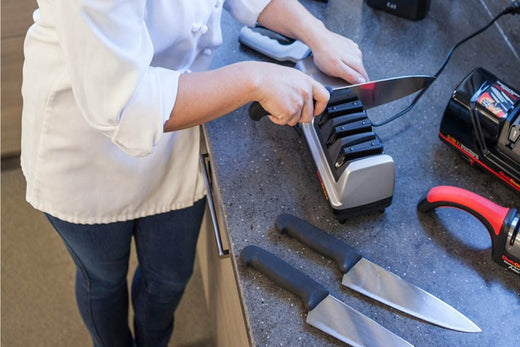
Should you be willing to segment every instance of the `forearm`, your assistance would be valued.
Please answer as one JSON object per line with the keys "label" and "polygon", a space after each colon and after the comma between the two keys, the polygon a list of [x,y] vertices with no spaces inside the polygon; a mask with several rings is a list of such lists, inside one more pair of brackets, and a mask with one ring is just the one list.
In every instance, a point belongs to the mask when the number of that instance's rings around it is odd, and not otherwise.
{"label": "forearm", "polygon": [[323,34],[327,30],[322,22],[314,16],[302,5],[296,0],[272,0],[263,11],[258,18],[258,23],[272,30],[292,38],[298,39],[312,48],[318,44]]}
{"label": "forearm", "polygon": [[215,70],[195,73],[185,74],[180,76],[176,102],[169,119],[164,126],[164,132],[183,129],[207,122],[229,113],[238,108],[253,100],[255,87],[254,74],[251,73],[251,63],[246,62],[229,65]]}
{"label": "forearm", "polygon": [[298,39],[305,43],[311,48],[316,66],[323,72],[332,76],[339,77],[351,83],[363,83],[369,79],[362,62],[362,53],[357,44],[351,40],[328,30],[323,23],[306,10],[297,0],[272,0],[261,13],[257,22],[270,29],[290,37]]}
{"label": "forearm", "polygon": [[214,70],[205,72],[185,74],[180,77],[175,105],[168,120],[164,126],[164,131],[171,131],[178,130],[207,122],[229,113],[251,101],[258,101],[271,116],[273,122],[280,125],[285,124],[294,125],[298,122],[310,122],[313,116],[323,112],[329,97],[327,90],[321,85],[308,76],[295,69],[271,63],[250,61],[238,63]]}

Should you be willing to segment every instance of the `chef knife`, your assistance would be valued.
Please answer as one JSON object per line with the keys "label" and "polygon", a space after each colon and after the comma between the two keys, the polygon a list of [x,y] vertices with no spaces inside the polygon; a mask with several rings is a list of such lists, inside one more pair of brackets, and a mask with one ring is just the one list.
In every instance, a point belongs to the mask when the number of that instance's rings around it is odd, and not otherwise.
{"label": "chef knife", "polygon": [[[332,100],[336,95],[345,95],[342,93],[351,93],[361,101],[363,107],[367,109],[382,105],[409,95],[426,87],[434,81],[435,77],[426,75],[414,75],[410,76],[403,76],[384,79],[358,84],[341,87],[333,89],[329,88],[331,92],[331,100],[329,100],[329,104],[333,103]],[[251,119],[258,121],[263,117],[270,114],[256,101],[249,106],[249,114]]]}
{"label": "chef knife", "polygon": [[[248,27],[243,27],[239,36],[239,42],[267,56],[280,61],[289,61],[296,62],[296,68],[326,86],[332,92],[331,99],[336,95],[346,95],[343,93],[350,93],[361,101],[365,109],[372,108],[402,98],[429,86],[435,80],[435,76],[425,75],[416,75],[395,77],[358,84],[345,86],[346,82],[341,79],[329,76],[323,73],[315,66],[309,47],[299,40],[295,40],[289,44],[282,44],[276,38],[277,33],[271,32],[263,27],[263,34]],[[269,114],[258,102],[254,102],[250,105],[249,112],[250,117],[256,121]]]}
{"label": "chef knife", "polygon": [[265,275],[279,285],[297,295],[304,301],[305,307],[309,310],[306,321],[311,325],[340,340],[353,346],[412,346],[408,342],[391,332],[374,321],[348,306],[331,295],[328,290],[305,274],[290,265],[271,253],[257,246],[247,246],[242,251],[240,257],[242,261]]}
{"label": "chef knife", "polygon": [[452,307],[429,293],[407,282],[398,276],[371,262],[362,257],[358,251],[311,224],[297,217],[283,213],[276,220],[275,227],[279,232],[287,234],[322,254],[335,260],[344,274],[342,281],[343,285],[403,312],[445,328],[466,332],[479,332],[482,330],[470,320]]}

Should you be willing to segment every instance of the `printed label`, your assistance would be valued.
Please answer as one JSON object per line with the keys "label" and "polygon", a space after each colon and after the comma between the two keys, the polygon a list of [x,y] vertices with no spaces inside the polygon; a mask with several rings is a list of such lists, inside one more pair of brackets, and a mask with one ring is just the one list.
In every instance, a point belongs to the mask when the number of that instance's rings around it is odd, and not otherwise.
{"label": "printed label", "polygon": [[507,117],[508,112],[513,108],[520,97],[518,94],[505,85],[498,81],[493,84],[487,87],[484,91],[478,98],[477,102],[483,107],[489,111],[498,118],[503,118]]}
{"label": "printed label", "polygon": [[520,275],[520,264],[508,258],[504,255],[502,255],[502,259],[507,266],[506,267],[510,270]]}

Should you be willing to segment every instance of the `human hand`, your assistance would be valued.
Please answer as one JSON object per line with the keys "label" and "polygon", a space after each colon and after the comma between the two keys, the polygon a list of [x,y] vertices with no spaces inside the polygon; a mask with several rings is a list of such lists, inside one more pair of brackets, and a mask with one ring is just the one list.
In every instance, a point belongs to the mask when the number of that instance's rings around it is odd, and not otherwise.
{"label": "human hand", "polygon": [[362,53],[357,44],[349,39],[323,28],[315,40],[309,45],[313,53],[314,61],[315,65],[323,72],[332,76],[341,78],[353,84],[363,83],[369,81],[369,78],[362,63]]}
{"label": "human hand", "polygon": [[255,86],[255,91],[254,100],[259,102],[262,106],[270,115],[269,117],[273,123],[280,125],[287,124],[293,126],[299,123],[309,123],[316,116],[323,112],[326,106],[330,96],[325,87],[310,77],[295,69],[274,64],[268,63],[252,62],[251,71],[253,75],[253,79]]}

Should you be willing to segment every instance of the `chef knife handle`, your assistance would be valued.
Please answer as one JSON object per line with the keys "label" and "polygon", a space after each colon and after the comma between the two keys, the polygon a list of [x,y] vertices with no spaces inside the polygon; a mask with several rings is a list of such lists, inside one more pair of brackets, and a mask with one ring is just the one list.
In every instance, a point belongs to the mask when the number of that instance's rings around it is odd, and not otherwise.
{"label": "chef knife handle", "polygon": [[[264,116],[268,116],[270,113],[262,107],[260,103],[256,101],[255,101],[250,104],[248,111],[250,118],[254,121],[260,121]],[[352,92],[347,89],[343,92],[339,92],[337,96],[344,97],[346,95],[353,96]],[[325,86],[325,87],[329,92],[331,95],[331,97],[328,104],[331,104],[332,101],[335,100],[332,95],[333,90],[330,86]]]}
{"label": "chef knife handle", "polygon": [[269,112],[268,112],[263,108],[259,102],[255,101],[250,104],[249,109],[250,110],[248,110],[250,118],[255,121],[259,121],[265,116],[269,115]]}
{"label": "chef knife handle", "polygon": [[502,229],[510,208],[506,208],[496,204],[485,198],[477,194],[457,187],[449,186],[436,186],[423,196],[417,205],[417,209],[421,212],[428,212],[438,207],[452,207],[461,209],[471,214],[484,224],[492,238],[499,235]]}
{"label": "chef knife handle", "polygon": [[299,296],[304,302],[306,309],[311,310],[329,295],[329,291],[321,285],[302,272],[298,270],[271,253],[259,247],[250,245],[244,248],[241,253],[240,258],[249,266],[251,266],[268,277],[280,286]]}
{"label": "chef knife handle", "polygon": [[301,242],[325,256],[334,259],[343,273],[348,272],[362,257],[357,250],[338,239],[330,235],[323,230],[295,216],[287,214],[282,214],[276,219],[275,226],[280,233],[285,233]]}

